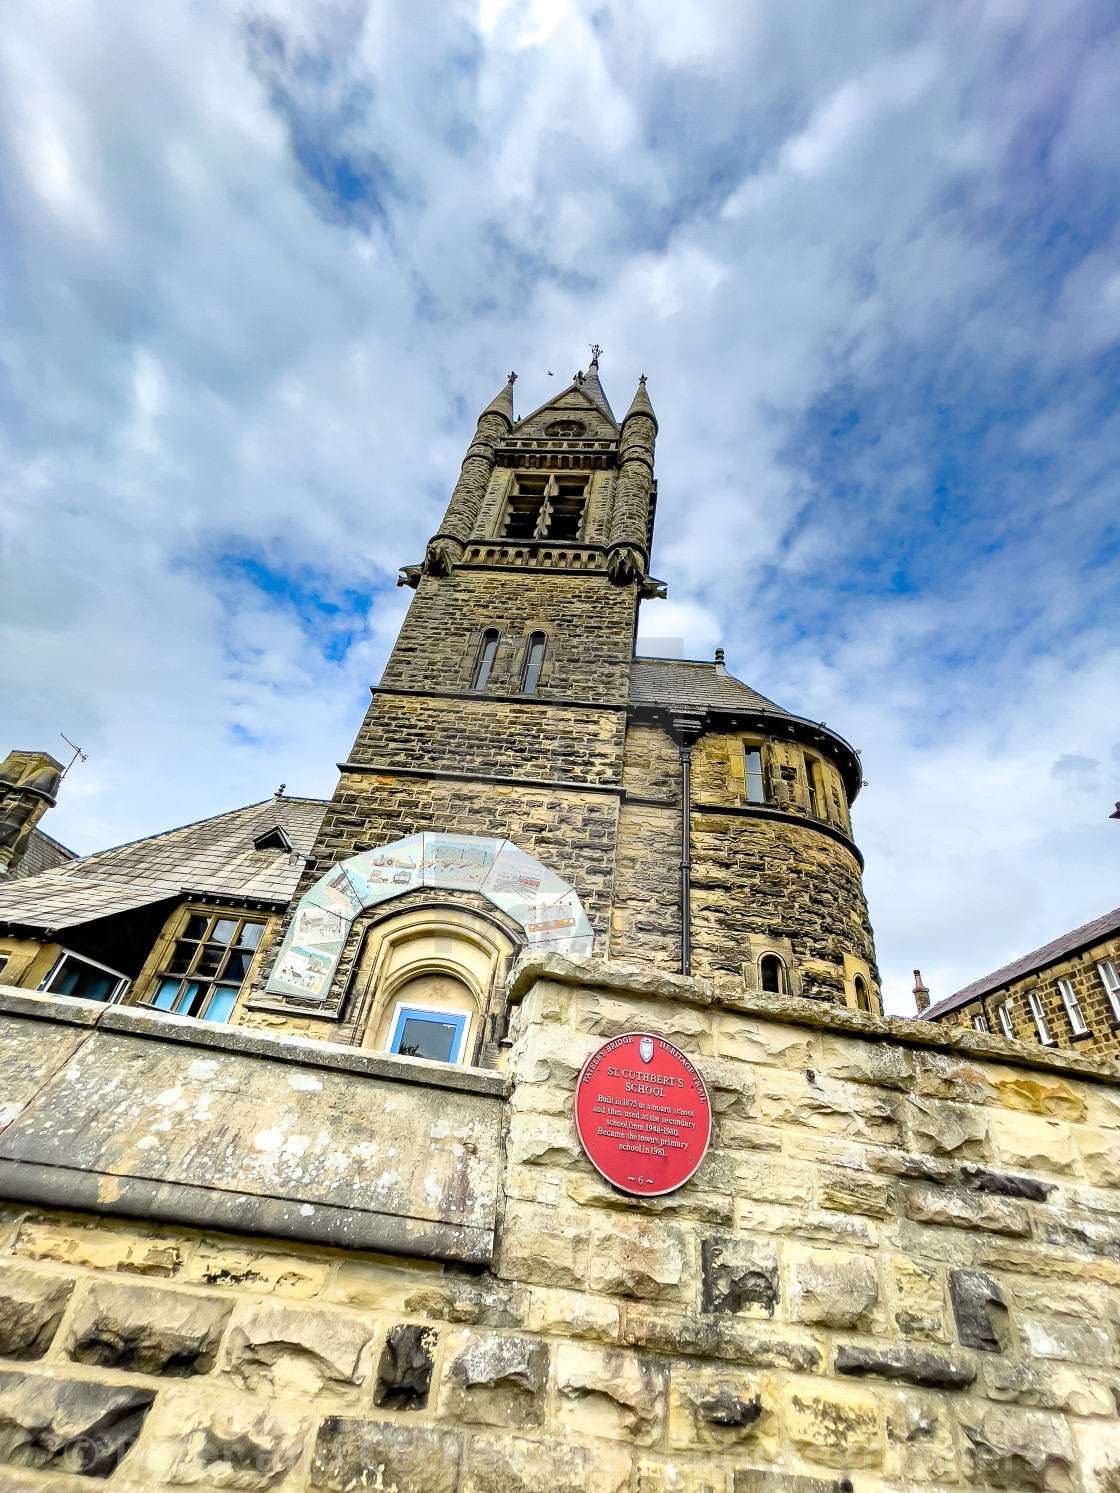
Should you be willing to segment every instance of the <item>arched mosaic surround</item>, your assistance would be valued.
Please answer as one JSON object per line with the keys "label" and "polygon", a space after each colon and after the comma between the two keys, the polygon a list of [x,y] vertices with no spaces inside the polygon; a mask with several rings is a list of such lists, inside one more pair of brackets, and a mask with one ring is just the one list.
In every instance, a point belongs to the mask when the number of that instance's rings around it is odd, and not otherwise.
{"label": "arched mosaic surround", "polygon": [[347,859],[332,866],[300,900],[265,989],[273,993],[299,996],[304,1000],[326,1000],[352,923],[363,910],[422,887],[474,892],[485,897],[522,927],[528,947],[573,955],[591,955],[594,934],[575,890],[566,882],[506,839],[424,832]]}

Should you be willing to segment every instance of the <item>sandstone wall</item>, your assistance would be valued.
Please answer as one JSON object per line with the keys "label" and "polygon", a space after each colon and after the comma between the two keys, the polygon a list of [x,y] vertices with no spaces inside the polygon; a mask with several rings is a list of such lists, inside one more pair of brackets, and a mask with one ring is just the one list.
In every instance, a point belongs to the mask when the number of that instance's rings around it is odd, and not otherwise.
{"label": "sandstone wall", "polygon": [[[96,1215],[8,1204],[0,1219],[0,1487],[78,1493],[106,1475],[112,1488],[158,1493],[183,1487],[429,1493],[842,1493],[920,1493],[971,1488],[1113,1493],[1120,1484],[1120,1088],[1106,1065],[953,1031],[748,993],[737,981],[706,982],[547,958],[521,964],[511,989],[520,1011],[495,1197],[501,1214],[493,1263],[481,1271],[427,1261],[120,1219],[108,1186]],[[716,1123],[711,1148],[694,1179],[669,1197],[636,1201],[612,1191],[582,1157],[571,1122],[571,1092],[582,1061],[602,1040],[634,1028],[663,1034],[690,1054],[708,1083]],[[38,1092],[30,1069],[4,1116]],[[415,1128],[415,1111],[401,1105],[400,1134]]]}

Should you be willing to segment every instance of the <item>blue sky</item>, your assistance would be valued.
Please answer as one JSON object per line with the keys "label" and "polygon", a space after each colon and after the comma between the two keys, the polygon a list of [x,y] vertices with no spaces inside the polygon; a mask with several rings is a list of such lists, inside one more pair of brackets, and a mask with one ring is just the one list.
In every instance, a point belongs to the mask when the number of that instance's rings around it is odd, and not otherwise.
{"label": "blue sky", "polygon": [[1120,373],[1120,22],[1114,5],[1091,0],[823,3],[578,4],[575,0],[482,0],[475,4],[178,3],[147,7],[13,0],[0,39],[0,478],[5,518],[1,695],[9,744],[59,750],[62,731],[87,750],[45,828],[84,852],[288,789],[327,796],[406,605],[394,579],[435,527],[478,412],[514,366],[524,412],[603,346],[602,378],[617,408],[644,371],[660,419],[657,571],[671,598],[645,607],[645,636],[682,639],[690,657],[724,646],[732,671],[789,708],[829,722],[862,749],[868,783],[855,816],[889,1002],[903,1011],[916,964],[937,997],[1119,902],[1120,823],[1106,817],[1120,790],[1117,386]]}

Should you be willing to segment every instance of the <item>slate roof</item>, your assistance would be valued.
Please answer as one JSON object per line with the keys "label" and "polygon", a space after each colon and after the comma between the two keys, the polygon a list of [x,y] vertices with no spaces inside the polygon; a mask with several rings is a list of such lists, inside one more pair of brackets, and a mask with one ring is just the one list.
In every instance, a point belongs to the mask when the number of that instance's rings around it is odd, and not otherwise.
{"label": "slate roof", "polygon": [[[286,903],[292,895],[327,808],[325,800],[274,798],[153,836],[67,862],[61,866],[0,887],[0,924],[59,930],[180,895],[232,897]],[[293,846],[292,852],[255,850],[252,842],[277,825],[283,826]]]}
{"label": "slate roof", "polygon": [[1120,908],[1117,908],[978,980],[928,1008],[921,1018],[929,1020],[951,1012],[982,996],[1060,961],[1063,957],[1071,955],[1120,933]]}
{"label": "slate roof", "polygon": [[631,664],[630,701],[634,704],[700,709],[759,711],[784,715],[790,714],[728,674],[723,666],[710,662],[638,658]]}
{"label": "slate roof", "polygon": [[9,873],[12,880],[35,875],[76,858],[76,853],[64,846],[36,827],[32,832],[25,852]]}

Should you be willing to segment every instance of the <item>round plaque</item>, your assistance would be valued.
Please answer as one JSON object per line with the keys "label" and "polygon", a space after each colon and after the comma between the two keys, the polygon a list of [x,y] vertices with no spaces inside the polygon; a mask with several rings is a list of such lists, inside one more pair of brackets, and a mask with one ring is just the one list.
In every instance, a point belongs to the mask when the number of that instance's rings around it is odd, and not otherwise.
{"label": "round plaque", "polygon": [[575,1122],[580,1142],[593,1165],[612,1185],[628,1193],[647,1196],[668,1193],[683,1185],[696,1171],[709,1143],[711,1124],[708,1096],[702,1079],[685,1055],[665,1039],[642,1033],[626,1033],[607,1042],[589,1057],[577,1080],[574,1107]]}

